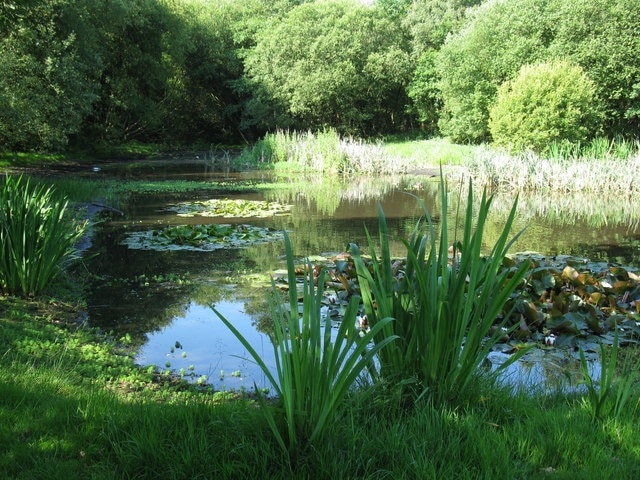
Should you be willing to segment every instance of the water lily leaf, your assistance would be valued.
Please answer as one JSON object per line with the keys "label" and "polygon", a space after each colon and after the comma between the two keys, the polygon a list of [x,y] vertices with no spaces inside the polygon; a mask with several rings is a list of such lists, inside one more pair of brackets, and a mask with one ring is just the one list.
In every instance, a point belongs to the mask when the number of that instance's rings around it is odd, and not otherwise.
{"label": "water lily leaf", "polygon": [[553,308],[559,312],[563,314],[568,312],[569,308],[570,300],[567,292],[562,292],[554,297]]}
{"label": "water lily leaf", "polygon": [[559,317],[550,318],[547,322],[546,327],[558,333],[565,333],[573,335],[579,335],[582,329],[586,329],[586,322],[583,314],[576,312],[569,312],[564,315]]}
{"label": "water lily leaf", "polygon": [[600,342],[593,340],[589,340],[581,343],[581,345],[580,345],[584,352],[596,353],[600,351]]}
{"label": "water lily leaf", "polygon": [[606,319],[604,323],[605,325],[608,330],[612,330],[616,327],[614,326],[621,324],[627,320],[627,317],[623,315],[617,314],[613,314]]}
{"label": "water lily leaf", "polygon": [[209,225],[181,225],[167,227],[163,229],[134,232],[129,233],[121,243],[132,249],[153,250],[165,251],[174,250],[209,251],[227,248],[242,248],[251,245],[283,239],[283,232],[271,229],[248,225],[225,225],[211,224]]}
{"label": "water lily leaf", "polygon": [[593,292],[589,295],[588,300],[591,304],[595,305],[599,305],[603,300],[605,296],[602,292],[596,291],[597,292]]}
{"label": "water lily leaf", "polygon": [[624,281],[628,281],[629,277],[628,271],[624,268],[619,266],[610,266],[609,271],[616,279]]}
{"label": "water lily leaf", "polygon": [[515,266],[516,264],[515,260],[513,258],[506,256],[504,256],[502,262],[502,266],[505,268],[511,268]]}
{"label": "water lily leaf", "polygon": [[573,283],[577,282],[576,281],[579,277],[579,272],[573,267],[568,265],[563,269],[562,274],[562,278]]}
{"label": "water lily leaf", "polygon": [[585,316],[585,320],[588,326],[591,330],[592,331],[597,334],[601,334],[605,332],[605,329],[598,318],[594,315],[589,314]]}
{"label": "water lily leaf", "polygon": [[292,205],[284,205],[277,202],[261,201],[241,199],[212,199],[202,201],[182,202],[167,208],[168,211],[176,212],[178,216],[187,217],[199,216],[210,217],[240,218],[255,217],[270,217],[282,215],[287,215],[291,213]]}
{"label": "water lily leaf", "polygon": [[537,309],[535,305],[532,301],[528,300],[524,300],[521,304],[521,311],[528,324],[537,325],[542,321],[542,315]]}
{"label": "water lily leaf", "polygon": [[[561,334],[556,337],[555,349],[559,349],[561,347],[567,347],[573,349],[576,345],[576,335],[572,334]],[[563,351],[559,356],[561,358],[566,355]]]}
{"label": "water lily leaf", "polygon": [[634,286],[627,281],[619,280],[613,283],[613,288],[616,294],[619,295],[623,294],[625,291],[629,290]]}
{"label": "water lily leaf", "polygon": [[614,286],[614,284],[615,280],[609,276],[606,276],[599,281],[600,287],[603,289],[605,293],[615,293]]}

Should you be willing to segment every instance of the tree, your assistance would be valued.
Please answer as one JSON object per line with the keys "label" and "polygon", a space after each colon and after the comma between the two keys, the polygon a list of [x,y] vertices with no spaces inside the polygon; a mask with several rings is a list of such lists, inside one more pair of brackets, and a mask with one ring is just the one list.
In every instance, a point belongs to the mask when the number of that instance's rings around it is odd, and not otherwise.
{"label": "tree", "polygon": [[637,136],[640,129],[640,51],[640,0],[552,0],[554,18],[550,19],[555,25],[555,37],[549,48],[549,58],[558,57],[568,58],[573,63],[582,67],[587,75],[595,82],[598,96],[604,101],[603,119],[605,132],[612,137],[618,135],[630,135]]}
{"label": "tree", "polygon": [[412,55],[415,60],[415,69],[411,80],[407,88],[408,95],[412,102],[410,111],[416,115],[421,123],[423,129],[430,133],[436,133],[438,120],[442,106],[439,84],[440,79],[436,65],[437,52],[441,48],[449,34],[458,30],[464,21],[468,8],[479,3],[479,0],[414,0],[410,4],[402,25],[410,32],[412,48]]}
{"label": "tree", "polygon": [[398,129],[402,124],[407,101],[405,90],[411,68],[404,37],[393,21],[381,10],[363,5],[358,1],[334,1],[306,3],[294,8],[278,24],[268,24],[258,33],[256,47],[247,52],[245,85],[253,91],[253,100],[247,104],[246,115],[262,128],[289,127],[318,129],[330,126],[343,133],[370,133]]}
{"label": "tree", "polygon": [[640,22],[640,0],[504,0],[487,2],[476,8],[462,29],[450,37],[440,51],[436,64],[440,79],[443,108],[439,124],[443,133],[456,141],[476,142],[489,140],[489,109],[495,100],[499,85],[516,76],[521,66],[564,57],[581,68],[595,83],[598,95],[603,101],[603,125],[605,134],[637,132],[640,118],[640,56],[636,55],[640,48],[640,36],[636,33]]}
{"label": "tree", "polygon": [[[85,62],[80,51],[80,42],[75,32],[67,28],[64,21],[70,18],[67,2],[63,0],[49,0],[42,2],[3,2],[0,6],[0,28],[0,101],[0,148],[7,150],[38,151],[62,150],[67,145],[69,136],[78,132],[97,95],[97,86],[88,73],[93,65]],[[78,2],[77,11],[84,7],[83,2]]]}
{"label": "tree", "polygon": [[498,2],[488,2],[476,8],[468,17],[468,21],[460,31],[449,38],[440,51],[437,61],[437,68],[440,78],[439,86],[442,96],[443,108],[439,123],[442,133],[457,142],[481,142],[489,139],[488,124],[489,109],[495,99],[498,86],[516,74],[521,65],[542,60],[550,40],[547,25],[546,0],[506,0]]}

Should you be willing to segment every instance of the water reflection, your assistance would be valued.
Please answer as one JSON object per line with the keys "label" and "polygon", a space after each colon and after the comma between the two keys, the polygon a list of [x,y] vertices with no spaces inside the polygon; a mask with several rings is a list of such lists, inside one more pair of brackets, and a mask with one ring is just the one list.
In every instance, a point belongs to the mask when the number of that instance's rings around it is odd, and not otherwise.
{"label": "water reflection", "polygon": [[[205,381],[220,390],[253,389],[254,383],[260,388],[270,387],[267,380],[254,363],[246,350],[217,317],[209,306],[205,306],[192,302],[181,315],[174,318],[170,325],[149,335],[146,344],[140,349],[137,359],[141,364],[158,366],[162,370],[169,369],[183,374],[188,379]],[[215,304],[216,309],[226,317],[234,319],[234,324],[257,351],[268,366],[275,371],[275,363],[272,345],[267,335],[257,330],[251,317],[244,312],[242,302],[224,301]]]}
{"label": "water reflection", "polygon": [[[284,245],[280,242],[215,252],[163,252],[131,250],[119,243],[127,232],[185,223],[232,223],[229,219],[202,217],[184,218],[167,211],[166,207],[179,201],[212,198],[212,192],[196,192],[182,195],[156,193],[135,195],[124,208],[125,218],[114,217],[100,226],[87,257],[87,265],[96,275],[89,298],[89,314],[91,324],[122,334],[129,333],[140,347],[139,363],[154,363],[162,368],[169,362],[172,369],[204,375],[219,388],[251,387],[254,381],[263,386],[265,381],[250,364],[232,355],[247,356],[207,305],[214,302],[271,362],[272,349],[267,337],[255,327],[268,322],[265,296],[269,274],[283,266]],[[273,189],[260,189],[249,193],[223,194],[227,198],[272,200],[293,205],[290,216],[240,220],[244,223],[290,231],[295,253],[301,257],[344,250],[351,241],[366,246],[365,228],[377,237],[378,204],[382,205],[389,225],[392,254],[403,254],[401,239],[408,237],[422,211],[415,197],[422,198],[430,212],[439,212],[438,182],[431,178],[414,176],[370,179],[350,179],[292,178]],[[566,254],[640,266],[639,236],[640,201],[628,196],[620,199],[596,199],[565,196],[521,197],[515,230],[526,227],[526,231],[514,247],[515,251],[535,250],[546,255]],[[117,175],[121,178],[211,180],[268,182],[274,179],[263,172],[248,174],[214,171],[195,160],[181,164],[171,161],[133,165],[121,171],[104,166],[101,175]],[[494,210],[484,235],[488,247],[497,237],[513,197],[507,193],[495,196]],[[530,368],[532,381],[549,380],[549,374]],[[464,211],[464,191],[452,181],[452,192],[462,192],[460,211]],[[457,232],[454,218],[449,220],[450,238]],[[456,200],[449,205],[455,212]],[[175,349],[177,341],[184,349]],[[524,370],[516,375],[524,378]]]}
{"label": "water reflection", "polygon": [[[583,389],[583,373],[580,361],[559,351],[548,351],[534,360],[525,358],[508,366],[500,375],[499,382],[512,387],[517,391],[530,395],[539,394],[571,393]],[[589,373],[592,378],[599,378],[601,365],[598,359],[592,356],[587,362]],[[492,367],[496,368],[508,359],[508,355],[498,352],[491,352],[488,357]]]}

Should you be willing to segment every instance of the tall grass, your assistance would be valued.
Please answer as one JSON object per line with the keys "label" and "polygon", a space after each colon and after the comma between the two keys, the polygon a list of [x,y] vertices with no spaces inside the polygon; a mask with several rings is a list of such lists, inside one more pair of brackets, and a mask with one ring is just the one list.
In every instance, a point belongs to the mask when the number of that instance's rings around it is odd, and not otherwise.
{"label": "tall grass", "polygon": [[[370,341],[393,321],[389,318],[383,318],[368,332],[363,335],[355,328],[360,299],[354,296],[348,304],[334,341],[330,317],[323,317],[321,312],[325,279],[324,270],[316,280],[310,263],[302,283],[303,310],[299,316],[298,291],[292,248],[289,237],[285,235],[289,294],[288,302],[282,301],[274,285],[270,303],[274,326],[273,344],[276,363],[275,375],[267,366],[259,354],[234,326],[231,321],[227,319],[213,307],[214,312],[241,342],[269,381],[278,399],[278,409],[274,411],[268,404],[267,399],[257,392],[266,418],[280,447],[295,459],[301,449],[321,438],[356,381],[366,369],[373,368],[374,358],[395,339],[395,335],[389,335],[372,345]],[[281,431],[278,420],[281,411],[285,421],[285,432]]]}
{"label": "tall grass", "polygon": [[68,201],[51,188],[43,185],[33,185],[28,178],[7,175],[0,184],[0,246],[2,253],[0,260],[0,291],[9,294],[32,296],[39,294],[55,277],[59,272],[63,262],[71,256],[76,242],[84,231],[86,224],[73,222],[68,213]]}
{"label": "tall grass", "polygon": [[609,417],[619,419],[630,398],[637,375],[635,370],[630,373],[628,364],[625,374],[619,376],[616,371],[618,364],[619,341],[618,330],[616,329],[613,343],[610,354],[607,355],[605,344],[600,343],[600,373],[599,378],[593,378],[589,370],[588,365],[583,349],[580,349],[580,357],[584,381],[587,391],[587,396],[584,400],[584,404],[589,410],[594,421],[601,421]]}
{"label": "tall grass", "polygon": [[[448,196],[444,180],[440,180],[442,212],[438,231],[431,215],[422,202],[427,228],[419,221],[409,241],[404,241],[407,253],[403,271],[398,271],[400,263],[391,258],[389,248],[389,235],[384,213],[380,207],[379,216],[379,259],[371,236],[367,232],[369,248],[373,258],[369,267],[356,244],[351,246],[363,299],[370,323],[376,327],[381,319],[392,317],[396,322],[386,324],[373,339],[378,342],[396,334],[400,338],[380,352],[381,373],[383,378],[402,387],[409,396],[418,397],[426,394],[437,402],[465,396],[481,371],[482,364],[501,334],[509,313],[504,312],[505,305],[518,285],[523,281],[528,269],[526,262],[517,268],[506,268],[503,264],[507,252],[520,233],[508,240],[517,205],[517,199],[504,225],[502,233],[487,256],[483,255],[483,234],[492,199],[483,193],[474,226],[473,187],[469,186],[462,238],[449,241],[447,224]],[[494,377],[508,363],[489,374]],[[519,358],[514,354],[509,364]]]}
{"label": "tall grass", "polygon": [[333,128],[324,131],[314,132],[292,132],[280,130],[274,133],[268,133],[251,147],[242,152],[239,162],[243,163],[272,164],[279,168],[283,168],[331,174],[349,174],[353,173],[368,174],[381,174],[404,173],[407,169],[407,163],[397,156],[392,155],[385,149],[381,143],[372,143],[359,140],[351,137],[343,139]]}
{"label": "tall grass", "polygon": [[546,154],[542,155],[528,151],[516,155],[512,155],[504,151],[486,147],[478,147],[475,153],[466,165],[469,176],[476,185],[484,185],[518,191],[552,191],[564,193],[569,192],[609,193],[617,195],[630,195],[635,189],[634,179],[628,172],[637,170],[640,166],[640,150],[637,145],[627,141],[615,140],[610,143],[597,139],[585,147],[559,144],[550,146]]}

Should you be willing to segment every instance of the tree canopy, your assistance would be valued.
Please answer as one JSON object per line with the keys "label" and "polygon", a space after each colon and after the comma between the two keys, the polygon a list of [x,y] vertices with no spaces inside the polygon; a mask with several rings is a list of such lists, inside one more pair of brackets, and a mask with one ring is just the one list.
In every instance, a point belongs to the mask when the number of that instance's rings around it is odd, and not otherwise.
{"label": "tree canopy", "polygon": [[357,0],[112,0],[106,3],[89,0],[6,0],[0,3],[0,150],[55,151],[131,141],[175,143],[231,143],[249,141],[277,128],[320,130],[330,127],[344,134],[367,136],[422,130],[426,135],[442,134],[458,142],[494,141],[488,121],[502,85],[515,79],[524,65],[561,61],[580,67],[595,89],[600,122],[585,135],[636,136],[640,126],[640,34],[640,0],[378,0],[370,3]]}
{"label": "tree canopy", "polygon": [[604,101],[603,123],[605,131],[610,135],[630,133],[638,131],[640,61],[639,50],[640,0],[504,0],[486,2],[474,10],[464,28],[450,37],[439,53],[437,68],[441,75],[440,86],[443,102],[440,124],[443,133],[458,141],[481,141],[490,139],[488,128],[489,109],[495,100],[499,85],[516,76],[522,65],[557,59],[567,60],[581,67],[595,83],[598,95]]}
{"label": "tree canopy", "polygon": [[249,113],[256,121],[267,127],[275,120],[276,126],[306,128],[333,127],[344,133],[370,133],[395,130],[402,119],[407,102],[405,89],[412,68],[403,33],[383,10],[355,4],[350,1],[336,1],[305,3],[291,10],[280,22],[262,30],[258,36],[256,46],[248,54],[245,62],[247,83],[255,97]]}

